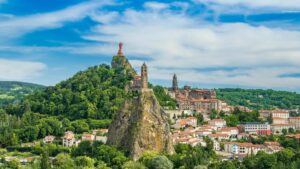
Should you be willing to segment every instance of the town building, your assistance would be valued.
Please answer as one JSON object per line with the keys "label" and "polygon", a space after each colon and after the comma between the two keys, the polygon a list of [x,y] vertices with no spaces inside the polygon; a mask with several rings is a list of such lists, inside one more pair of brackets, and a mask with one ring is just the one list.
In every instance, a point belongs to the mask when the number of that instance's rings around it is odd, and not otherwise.
{"label": "town building", "polygon": [[300,130],[300,116],[296,117],[291,117],[288,119],[289,123],[290,124],[294,125],[296,130]]}
{"label": "town building", "polygon": [[260,117],[263,119],[267,119],[268,117],[277,118],[281,118],[288,119],[289,117],[289,111],[287,110],[278,109],[274,110],[259,110]]}
{"label": "town building", "polygon": [[286,137],[293,138],[300,139],[300,134],[288,134],[290,135],[286,135]]}
{"label": "town building", "polygon": [[190,110],[199,112],[204,113],[209,113],[213,110],[219,111],[224,110],[231,110],[227,105],[227,104],[216,98],[216,91],[212,89],[213,90],[200,89],[202,90],[195,89],[191,89],[191,87],[186,85],[181,91],[178,87],[178,81],[177,76],[178,75],[174,74],[172,82],[172,86],[168,92],[170,96],[176,100],[178,105],[179,110]]}
{"label": "town building", "polygon": [[224,151],[230,153],[232,153],[234,155],[238,155],[242,156],[249,155],[253,155],[257,154],[257,152],[264,149],[265,147],[262,145],[257,145],[250,143],[231,142],[225,142],[224,145]]}
{"label": "town building", "polygon": [[55,141],[55,136],[49,135],[50,136],[46,136],[43,140],[43,143],[47,144],[48,143],[53,143],[54,139]]}
{"label": "town building", "polygon": [[96,136],[93,134],[87,133],[83,133],[81,140],[84,141],[95,141]]}
{"label": "town building", "polygon": [[69,131],[65,132],[65,133],[62,139],[63,145],[63,146],[68,147],[76,146],[78,145],[80,141],[76,141],[74,133],[72,131]]}
{"label": "town building", "polygon": [[223,119],[212,119],[214,120],[210,120],[209,119],[208,124],[216,126],[217,128],[218,129],[226,127],[226,121]]}
{"label": "town building", "polygon": [[189,118],[181,119],[176,120],[176,123],[172,126],[177,129],[186,127],[190,126],[195,127],[197,126],[197,118],[193,117],[187,117]]}
{"label": "town building", "polygon": [[295,126],[292,124],[272,124],[271,126],[271,130],[273,134],[282,134],[282,132],[284,129],[288,131],[290,128],[295,129]]}
{"label": "town building", "polygon": [[225,140],[229,140],[230,136],[227,134],[208,134],[208,137],[213,140],[219,140],[217,141]]}
{"label": "town building", "polygon": [[239,131],[237,127],[224,127],[226,128],[221,128],[220,131],[219,129],[217,133],[223,134],[227,134],[231,136],[229,137],[237,137],[237,136],[239,133]]}
{"label": "town building", "polygon": [[244,132],[249,134],[264,135],[270,135],[271,133],[270,125],[267,123],[247,123],[243,124],[240,124],[238,127],[240,131],[240,132]]}
{"label": "town building", "polygon": [[288,124],[288,119],[286,118],[276,117],[272,117],[272,124]]}

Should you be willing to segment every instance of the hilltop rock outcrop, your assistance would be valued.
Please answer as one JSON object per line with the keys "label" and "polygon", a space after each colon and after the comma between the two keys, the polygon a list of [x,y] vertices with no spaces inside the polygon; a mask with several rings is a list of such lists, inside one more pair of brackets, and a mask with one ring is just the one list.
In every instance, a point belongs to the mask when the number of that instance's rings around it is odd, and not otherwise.
{"label": "hilltop rock outcrop", "polygon": [[143,89],[139,94],[139,96],[126,100],[124,104],[123,108],[120,112],[115,118],[110,126],[108,136],[108,144],[114,145],[118,147],[122,147],[130,152],[132,158],[135,160],[139,159],[142,155],[144,151],[153,151],[170,153],[174,152],[171,136],[170,127],[168,121],[168,117],[162,109],[159,104],[152,90],[150,89]]}
{"label": "hilltop rock outcrop", "polygon": [[132,83],[128,84],[126,91],[132,93],[131,97],[127,97],[121,109],[118,114],[116,114],[109,128],[107,143],[126,150],[129,152],[133,160],[137,160],[142,156],[145,151],[151,151],[173,153],[174,151],[169,124],[168,117],[159,104],[158,100],[156,98],[152,89],[148,89],[148,71],[145,62],[142,66],[141,71],[141,76],[138,76],[136,72],[123,54],[122,51],[122,43],[120,43],[119,48],[118,55],[113,57],[112,64],[112,68],[122,70],[125,75],[131,75],[133,78]]}

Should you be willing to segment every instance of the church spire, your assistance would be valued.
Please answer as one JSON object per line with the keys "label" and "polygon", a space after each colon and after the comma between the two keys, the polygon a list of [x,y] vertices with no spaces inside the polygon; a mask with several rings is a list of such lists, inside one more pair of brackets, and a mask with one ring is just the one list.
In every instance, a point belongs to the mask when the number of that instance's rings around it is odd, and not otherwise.
{"label": "church spire", "polygon": [[119,47],[118,54],[116,55],[121,56],[123,56],[122,50],[123,46],[123,43],[121,42],[119,42]]}
{"label": "church spire", "polygon": [[177,76],[175,73],[173,76],[172,87],[173,92],[174,91],[178,91],[178,85]]}

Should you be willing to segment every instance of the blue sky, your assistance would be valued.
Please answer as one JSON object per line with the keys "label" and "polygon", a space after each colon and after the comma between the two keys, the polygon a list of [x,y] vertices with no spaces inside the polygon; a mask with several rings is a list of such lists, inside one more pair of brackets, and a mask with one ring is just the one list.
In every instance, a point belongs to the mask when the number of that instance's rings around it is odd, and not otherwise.
{"label": "blue sky", "polygon": [[111,58],[117,51],[117,45],[120,40],[124,43],[124,53],[129,59],[133,66],[138,70],[142,62],[146,61],[149,66],[150,81],[155,84],[171,85],[172,74],[177,73],[181,85],[189,84],[201,88],[234,87],[257,88],[269,88],[283,90],[300,91],[300,0],[197,0],[175,1],[167,0],[163,1],[105,0],[25,0],[0,0],[0,80],[13,80],[30,82],[48,85],[53,85],[88,67],[104,63],[109,64]]}

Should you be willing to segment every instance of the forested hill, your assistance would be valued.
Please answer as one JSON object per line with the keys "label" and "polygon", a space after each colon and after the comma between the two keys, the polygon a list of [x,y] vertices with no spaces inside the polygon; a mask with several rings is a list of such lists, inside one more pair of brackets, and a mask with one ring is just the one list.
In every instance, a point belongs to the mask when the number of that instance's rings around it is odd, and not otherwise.
{"label": "forested hill", "polygon": [[114,113],[118,110],[126,95],[124,88],[130,77],[121,71],[123,70],[112,69],[108,65],[103,65],[91,67],[84,71],[79,72],[72,77],[66,80],[61,82],[53,87],[48,87],[44,90],[38,91],[33,94],[26,97],[21,104],[11,105],[6,108],[6,111],[11,114],[20,115],[28,111],[55,116],[59,116],[66,117],[70,119],[85,119],[89,118],[98,119],[111,119]]}
{"label": "forested hill", "polygon": [[237,105],[246,106],[252,109],[272,109],[276,108],[285,109],[289,109],[300,108],[300,94],[294,93],[296,92],[278,91],[273,90],[251,89],[229,88],[225,88],[223,89],[217,89],[217,97],[230,105]]}
{"label": "forested hill", "polygon": [[0,106],[6,105],[8,104],[20,102],[25,96],[32,93],[37,90],[39,90],[45,88],[44,86],[35,84],[22,82],[8,81],[0,81]]}

